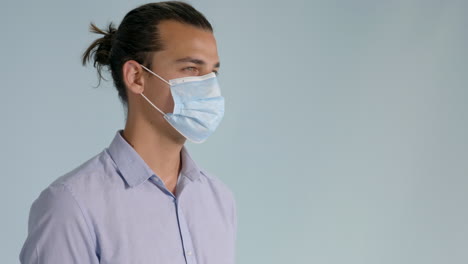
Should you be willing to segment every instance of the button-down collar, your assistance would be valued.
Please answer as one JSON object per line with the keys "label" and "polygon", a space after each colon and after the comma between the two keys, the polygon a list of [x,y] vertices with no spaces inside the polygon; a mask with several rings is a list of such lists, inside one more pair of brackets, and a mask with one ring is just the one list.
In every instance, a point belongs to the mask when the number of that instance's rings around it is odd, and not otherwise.
{"label": "button-down collar", "polygon": [[[118,130],[108,149],[109,154],[118,167],[118,169],[129,186],[133,187],[138,185],[149,179],[153,175],[159,178],[149,167],[131,145],[122,137],[121,132],[124,130]],[[187,176],[191,181],[198,180],[202,171],[193,160],[189,154],[185,146],[182,147],[181,154],[181,177]]]}

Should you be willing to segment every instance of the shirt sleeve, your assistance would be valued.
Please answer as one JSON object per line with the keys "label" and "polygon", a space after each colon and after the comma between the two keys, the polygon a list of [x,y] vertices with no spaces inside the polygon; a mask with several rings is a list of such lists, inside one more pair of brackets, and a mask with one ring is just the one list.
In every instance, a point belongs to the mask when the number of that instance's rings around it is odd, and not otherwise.
{"label": "shirt sleeve", "polygon": [[233,213],[232,215],[233,219],[232,219],[234,230],[234,235],[236,241],[237,239],[237,227],[238,223],[237,214],[237,206],[236,201],[234,195],[233,198]]}
{"label": "shirt sleeve", "polygon": [[238,230],[237,207],[236,200],[233,194],[232,203],[232,216],[233,230],[234,234],[233,235],[234,239],[233,244],[233,254],[234,254],[233,258],[233,263],[237,263],[237,234]]}
{"label": "shirt sleeve", "polygon": [[63,184],[48,186],[32,204],[29,214],[28,229],[28,234],[20,253],[19,257],[22,264],[37,264],[41,263],[54,264],[72,263],[89,264],[95,264],[100,263],[96,253],[96,247],[89,228],[80,207],[69,188]]}

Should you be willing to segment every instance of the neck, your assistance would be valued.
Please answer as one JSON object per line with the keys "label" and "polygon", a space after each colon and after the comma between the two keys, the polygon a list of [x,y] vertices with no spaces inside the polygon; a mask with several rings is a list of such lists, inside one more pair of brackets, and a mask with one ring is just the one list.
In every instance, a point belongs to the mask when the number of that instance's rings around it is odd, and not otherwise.
{"label": "neck", "polygon": [[175,140],[165,135],[162,131],[157,131],[156,126],[141,120],[131,119],[129,115],[122,137],[130,144],[157,176],[159,176],[169,190],[171,191],[175,190],[178,175],[181,168],[181,150],[185,141]]}

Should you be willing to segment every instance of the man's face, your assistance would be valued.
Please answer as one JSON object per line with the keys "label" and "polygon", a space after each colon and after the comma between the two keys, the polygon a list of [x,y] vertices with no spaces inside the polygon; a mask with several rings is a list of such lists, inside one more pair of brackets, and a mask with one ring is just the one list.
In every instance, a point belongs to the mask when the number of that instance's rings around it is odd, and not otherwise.
{"label": "man's face", "polygon": [[[219,60],[216,43],[213,33],[193,26],[174,21],[168,20],[159,23],[158,27],[161,41],[163,45],[163,50],[154,53],[152,61],[152,66],[151,70],[166,80],[190,76],[199,76],[218,71],[219,67]],[[154,103],[165,113],[172,112],[174,106],[168,83],[165,83],[155,76],[146,72],[145,85],[144,93]],[[153,108],[152,113],[155,114]]]}

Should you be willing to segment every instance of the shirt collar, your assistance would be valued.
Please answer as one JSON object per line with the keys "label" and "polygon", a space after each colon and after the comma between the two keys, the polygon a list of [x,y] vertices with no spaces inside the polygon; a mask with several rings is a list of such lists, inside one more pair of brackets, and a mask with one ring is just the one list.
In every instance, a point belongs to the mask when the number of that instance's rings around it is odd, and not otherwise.
{"label": "shirt collar", "polygon": [[[109,154],[117,166],[118,169],[125,180],[130,187],[133,187],[138,185],[149,179],[153,175],[159,178],[149,167],[131,145],[122,137],[121,133],[123,130],[117,131],[115,136],[111,143],[107,149]],[[200,175],[202,171],[193,160],[184,145],[181,150],[182,166],[180,176],[182,177],[186,177],[193,181],[199,179]]]}

